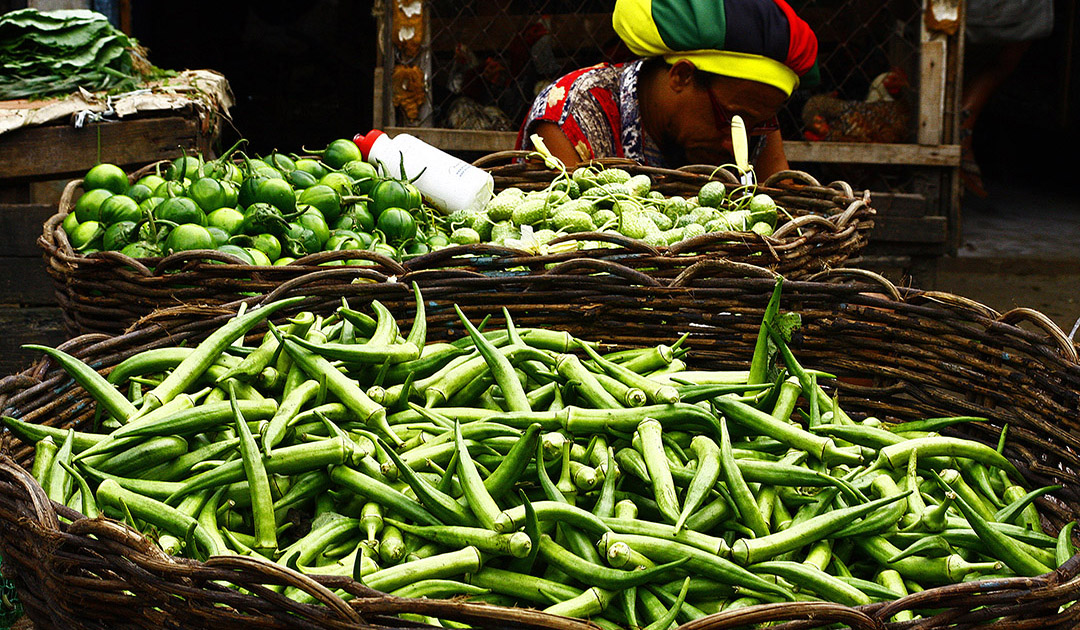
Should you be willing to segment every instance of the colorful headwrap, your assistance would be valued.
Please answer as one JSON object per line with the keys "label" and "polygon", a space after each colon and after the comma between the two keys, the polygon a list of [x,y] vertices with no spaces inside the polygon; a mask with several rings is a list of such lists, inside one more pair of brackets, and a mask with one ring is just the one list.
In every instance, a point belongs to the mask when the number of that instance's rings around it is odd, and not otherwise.
{"label": "colorful headwrap", "polygon": [[670,64],[686,59],[692,62],[698,69],[720,75],[753,80],[777,87],[790,96],[802,77],[816,74],[817,38],[807,23],[797,16],[792,8],[782,0],[617,0],[613,11],[613,25],[616,32],[634,54],[644,57],[661,56]]}

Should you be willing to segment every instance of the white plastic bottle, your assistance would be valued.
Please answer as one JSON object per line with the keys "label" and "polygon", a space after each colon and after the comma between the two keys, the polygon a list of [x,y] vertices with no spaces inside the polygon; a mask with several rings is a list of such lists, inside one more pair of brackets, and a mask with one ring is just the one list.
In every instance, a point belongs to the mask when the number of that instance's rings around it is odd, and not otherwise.
{"label": "white plastic bottle", "polygon": [[[353,138],[366,161],[376,166],[381,165],[383,172],[393,177],[403,177],[410,180],[433,206],[447,214],[460,210],[482,210],[492,197],[494,184],[491,174],[420,140],[408,134],[399,134],[392,138],[380,130],[373,130],[366,134],[358,134]],[[400,173],[404,164],[404,174]]]}

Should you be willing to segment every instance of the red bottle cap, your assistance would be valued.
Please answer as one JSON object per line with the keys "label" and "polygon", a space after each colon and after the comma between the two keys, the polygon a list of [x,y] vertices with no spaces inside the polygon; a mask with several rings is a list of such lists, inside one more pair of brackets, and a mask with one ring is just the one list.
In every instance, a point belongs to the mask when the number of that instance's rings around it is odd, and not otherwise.
{"label": "red bottle cap", "polygon": [[372,146],[379,137],[387,135],[385,133],[379,130],[372,130],[365,134],[356,134],[353,139],[354,143],[358,146],[364,159],[367,160]]}

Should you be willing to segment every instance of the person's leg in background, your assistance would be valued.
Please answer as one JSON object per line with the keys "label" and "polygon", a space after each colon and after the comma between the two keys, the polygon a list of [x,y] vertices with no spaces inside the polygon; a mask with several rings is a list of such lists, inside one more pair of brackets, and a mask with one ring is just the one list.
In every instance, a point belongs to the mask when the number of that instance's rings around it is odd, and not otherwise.
{"label": "person's leg in background", "polygon": [[1027,40],[997,44],[970,45],[966,55],[968,59],[973,61],[965,75],[960,114],[959,133],[962,153],[961,178],[967,191],[979,197],[987,197],[973,149],[973,136],[980,114],[993,95],[1015,70],[1032,42]]}

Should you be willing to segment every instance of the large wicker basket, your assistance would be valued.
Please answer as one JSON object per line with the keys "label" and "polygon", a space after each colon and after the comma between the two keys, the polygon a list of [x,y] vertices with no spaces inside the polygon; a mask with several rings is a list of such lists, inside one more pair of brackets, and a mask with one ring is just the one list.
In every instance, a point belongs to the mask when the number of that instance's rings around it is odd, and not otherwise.
{"label": "large wicker basket", "polygon": [[[987,421],[965,424],[962,435],[993,444],[1006,424],[1009,438],[1005,452],[1035,487],[1059,483],[1062,488],[1039,502],[1047,530],[1054,531],[1080,516],[1080,370],[1077,346],[1039,312],[1020,308],[1003,314],[959,296],[898,287],[868,271],[838,270],[784,283],[782,309],[801,312],[803,326],[794,347],[803,364],[838,375],[834,386],[849,412],[897,420],[953,415],[983,416]],[[463,603],[387,598],[341,578],[305,577],[267,563],[235,558],[215,558],[206,564],[165,556],[143,537],[112,521],[86,518],[48,500],[28,473],[33,449],[11,438],[0,462],[0,555],[36,628],[198,627],[229,628],[325,628],[404,627],[406,622],[387,616],[402,612],[420,612],[472,623],[476,627],[576,627],[580,623],[522,610]],[[396,278],[351,268],[326,269],[283,284],[266,296],[247,298],[248,305],[292,295],[310,296],[296,308],[327,312],[346,296],[354,306],[376,298],[407,323],[413,312],[409,281],[423,283],[431,340],[462,335],[452,308],[457,303],[469,317],[494,316],[505,306],[518,325],[557,327],[615,348],[651,346],[689,332],[690,361],[701,368],[746,368],[775,275],[767,269],[714,261],[700,263],[672,280],[659,280],[612,262],[581,259],[560,264],[545,273],[501,278],[457,270],[411,272]],[[1076,628],[1080,622],[1080,607],[1067,605],[1080,597],[1079,555],[1054,572],[1037,577],[978,581],[931,589],[892,602],[855,608],[825,603],[768,604],[706,617],[682,628],[733,628],[773,620],[792,628]],[[84,335],[62,346],[103,372],[136,351],[200,339],[228,319],[240,303],[157,312],[124,336]],[[76,428],[92,423],[95,408],[83,391],[51,363],[43,361],[0,382],[0,411],[29,421]],[[262,586],[282,583],[302,587],[326,605],[304,607]],[[910,609],[928,616],[917,624],[889,622],[895,612]],[[328,589],[347,588],[358,598],[345,604]],[[243,587],[239,591],[219,585],[221,579]]]}
{"label": "large wicker basket", "polygon": [[[447,248],[400,263],[374,252],[357,250],[316,253],[284,266],[251,266],[232,255],[211,250],[184,251],[160,258],[134,259],[118,252],[100,252],[85,256],[73,249],[61,225],[78,198],[81,180],[72,180],[64,189],[57,213],[48,219],[38,240],[69,335],[97,332],[117,334],[155,309],[190,305],[221,304],[256,294],[265,294],[281,284],[332,264],[362,262],[389,276],[424,270],[466,269],[495,276],[537,273],[573,257],[612,261],[659,278],[671,278],[701,260],[719,258],[758,264],[794,279],[855,260],[868,241],[874,214],[866,194],[857,195],[844,183],[823,186],[807,174],[789,171],[794,183],[781,186],[766,182],[758,188],[773,195],[790,213],[771,237],[746,232],[709,234],[660,249],[618,235],[593,233],[568,236],[556,240],[608,241],[612,247],[554,253],[521,250],[490,245],[466,245]],[[641,168],[656,178],[657,189],[670,195],[695,193],[711,176],[691,171],[665,171]],[[511,180],[527,187],[541,177],[553,178],[553,172],[513,164],[494,168],[502,185]],[[131,175],[133,181],[155,165],[151,165]],[[725,180],[732,176],[722,169],[714,177]],[[635,169],[623,161],[614,161],[620,165]],[[506,159],[500,153],[492,159]]]}

